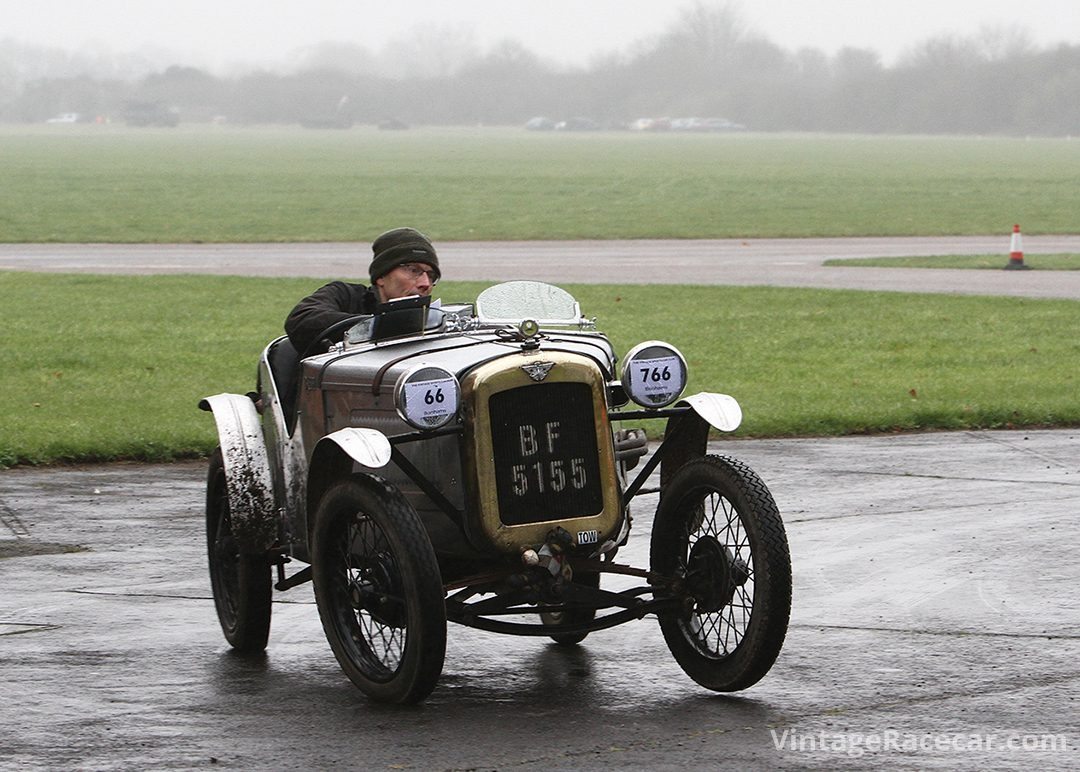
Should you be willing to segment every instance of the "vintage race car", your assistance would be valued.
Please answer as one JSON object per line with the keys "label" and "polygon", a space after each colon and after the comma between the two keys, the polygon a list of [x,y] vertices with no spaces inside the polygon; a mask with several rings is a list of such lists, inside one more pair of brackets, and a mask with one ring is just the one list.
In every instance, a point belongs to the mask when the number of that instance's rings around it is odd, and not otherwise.
{"label": "vintage race car", "polygon": [[[782,647],[790,613],[791,567],[785,530],[769,489],[747,465],[731,457],[706,455],[709,432],[736,430],[743,415],[734,398],[713,392],[684,397],[687,363],[676,347],[653,340],[635,346],[619,362],[608,338],[596,330],[569,293],[548,284],[520,281],[491,286],[472,303],[444,306],[416,296],[384,304],[375,315],[350,318],[319,337],[344,338],[324,352],[296,352],[286,337],[269,343],[258,364],[258,392],[209,396],[199,404],[214,415],[220,444],[209,462],[206,517],[210,575],[218,618],[229,645],[245,653],[267,647],[273,589],[284,591],[311,580],[325,636],[343,670],[359,688],[376,701],[419,702],[435,688],[443,669],[448,621],[498,633],[548,636],[561,645],[577,645],[591,631],[654,616],[675,659],[691,678],[708,689],[727,692],[752,686],[768,672]],[[629,538],[634,497],[658,493],[647,568],[618,563],[615,555]],[[620,426],[664,418],[664,439],[652,450],[641,428]],[[605,590],[604,576],[632,586]]]}

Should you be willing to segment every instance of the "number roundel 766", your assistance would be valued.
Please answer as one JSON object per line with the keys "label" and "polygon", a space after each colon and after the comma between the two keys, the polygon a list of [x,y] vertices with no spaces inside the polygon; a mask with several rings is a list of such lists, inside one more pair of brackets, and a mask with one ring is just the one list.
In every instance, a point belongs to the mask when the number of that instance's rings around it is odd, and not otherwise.
{"label": "number roundel 766", "polygon": [[682,394],[687,382],[687,368],[685,360],[679,351],[669,344],[658,341],[649,341],[632,348],[624,360],[622,371],[622,385],[628,396],[636,403],[645,407],[664,407],[676,401]]}

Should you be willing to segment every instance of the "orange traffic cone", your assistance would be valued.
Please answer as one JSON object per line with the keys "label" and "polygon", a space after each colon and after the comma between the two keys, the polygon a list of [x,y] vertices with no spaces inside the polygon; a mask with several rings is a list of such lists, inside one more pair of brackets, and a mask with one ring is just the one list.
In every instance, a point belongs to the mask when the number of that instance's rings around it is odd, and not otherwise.
{"label": "orange traffic cone", "polygon": [[1011,237],[1009,262],[1004,268],[1008,270],[1025,270],[1031,268],[1024,263],[1020,226],[1015,223]]}

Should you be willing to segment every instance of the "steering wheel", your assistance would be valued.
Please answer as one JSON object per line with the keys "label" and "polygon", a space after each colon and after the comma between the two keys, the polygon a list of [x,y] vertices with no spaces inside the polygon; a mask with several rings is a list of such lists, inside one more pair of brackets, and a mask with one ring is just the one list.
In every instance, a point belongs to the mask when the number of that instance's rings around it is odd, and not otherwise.
{"label": "steering wheel", "polygon": [[334,323],[323,330],[306,348],[298,358],[302,360],[314,354],[327,338],[332,342],[334,337],[369,315],[363,314],[349,316]]}

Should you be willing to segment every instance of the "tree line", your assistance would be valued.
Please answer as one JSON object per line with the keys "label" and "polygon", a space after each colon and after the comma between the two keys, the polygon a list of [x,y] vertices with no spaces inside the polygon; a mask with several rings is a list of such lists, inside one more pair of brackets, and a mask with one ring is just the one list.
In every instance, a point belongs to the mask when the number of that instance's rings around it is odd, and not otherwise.
{"label": "tree line", "polygon": [[520,125],[539,114],[557,120],[581,115],[601,126],[625,126],[640,117],[723,117],[757,131],[1032,135],[1061,136],[1080,134],[1080,46],[1035,47],[1023,33],[986,29],[973,37],[944,36],[925,40],[888,67],[872,49],[845,48],[831,56],[815,49],[785,50],[764,37],[747,31],[732,8],[701,3],[686,10],[674,25],[632,51],[609,54],[580,69],[550,64],[516,42],[506,41],[482,53],[465,49],[453,38],[427,40],[426,53],[443,64],[421,71],[378,72],[370,55],[357,46],[330,44],[311,48],[291,72],[254,71],[223,77],[195,67],[176,65],[130,78],[90,73],[28,77],[0,50],[0,121],[37,123],[61,112],[118,122],[136,106],[161,105],[185,122],[225,121],[241,124],[347,125],[395,120],[397,125]]}

